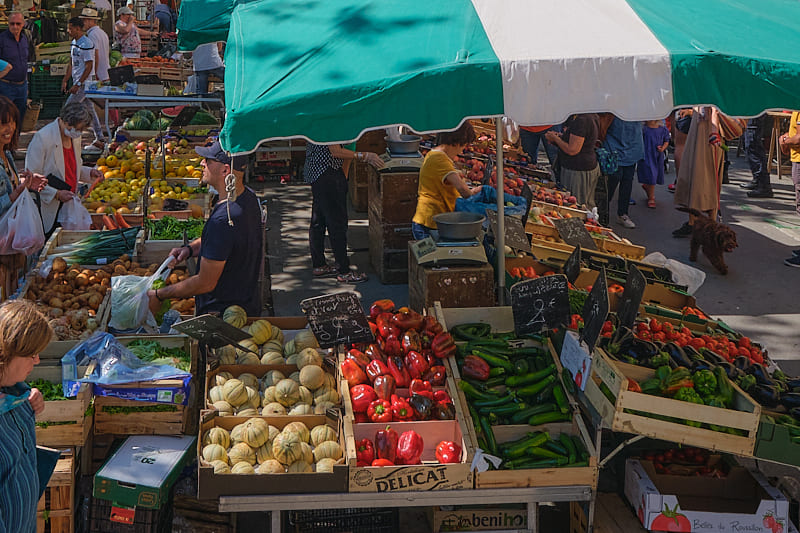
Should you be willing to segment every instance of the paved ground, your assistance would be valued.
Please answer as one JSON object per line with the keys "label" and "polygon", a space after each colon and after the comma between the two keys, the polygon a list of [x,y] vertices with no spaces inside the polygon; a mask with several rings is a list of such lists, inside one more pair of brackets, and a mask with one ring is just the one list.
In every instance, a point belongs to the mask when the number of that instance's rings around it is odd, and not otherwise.
{"label": "paved ground", "polygon": [[[800,218],[794,214],[794,195],[790,179],[785,175],[780,181],[773,172],[774,199],[752,201],[738,185],[751,178],[744,156],[737,158],[733,149],[729,183],[723,186],[722,209],[725,222],[732,225],[737,233],[739,248],[726,257],[731,271],[727,276],[719,275],[702,255],[695,265],[707,273],[705,282],[695,295],[701,308],[765,344],[773,357],[792,373],[800,374],[800,286],[800,270],[787,267],[783,263],[792,249],[800,248]],[[287,185],[257,184],[269,201],[269,243],[275,313],[279,315],[295,315],[300,313],[299,302],[304,298],[343,289],[334,279],[312,279],[307,240],[311,200],[309,188],[298,183]],[[688,239],[673,239],[670,233],[684,222],[685,215],[673,209],[672,196],[665,186],[657,188],[657,209],[647,209],[644,192],[634,184],[635,206],[630,206],[630,215],[637,224],[637,229],[625,230],[612,218],[613,229],[637,244],[645,245],[648,252],[659,251],[670,258],[688,263]],[[408,301],[408,285],[381,285],[369,263],[366,213],[351,212],[349,239],[352,262],[371,276],[368,282],[347,286],[360,292],[365,303],[381,297],[388,297],[403,305]],[[666,177],[669,182],[674,178],[674,171]]]}

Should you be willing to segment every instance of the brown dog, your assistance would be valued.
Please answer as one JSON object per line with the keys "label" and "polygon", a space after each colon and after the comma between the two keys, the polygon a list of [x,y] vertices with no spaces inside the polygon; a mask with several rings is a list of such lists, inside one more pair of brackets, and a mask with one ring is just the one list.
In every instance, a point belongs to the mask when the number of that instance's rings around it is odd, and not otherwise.
{"label": "brown dog", "polygon": [[727,252],[732,252],[738,245],[735,232],[728,226],[715,221],[702,212],[692,208],[678,207],[679,211],[686,212],[696,217],[694,221],[690,247],[690,254],[689,259],[693,262],[697,260],[698,249],[702,248],[704,254],[715,268],[723,275],[728,274],[728,268],[724,261],[723,254]]}

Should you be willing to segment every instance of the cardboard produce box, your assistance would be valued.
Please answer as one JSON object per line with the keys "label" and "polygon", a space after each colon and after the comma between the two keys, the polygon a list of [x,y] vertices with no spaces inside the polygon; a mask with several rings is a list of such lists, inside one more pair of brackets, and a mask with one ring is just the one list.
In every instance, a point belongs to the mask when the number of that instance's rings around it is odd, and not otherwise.
{"label": "cardboard produce box", "polygon": [[495,507],[465,507],[459,506],[451,509],[443,507],[434,507],[430,509],[429,520],[433,533],[462,531],[504,530],[506,529],[521,530],[527,529],[527,510],[525,505],[499,508]]}
{"label": "cardboard produce box", "polygon": [[652,462],[629,459],[626,463],[624,492],[644,527],[649,530],[694,532],[711,531],[722,533],[788,531],[789,502],[778,490],[771,486],[763,476],[738,466],[732,467],[727,477],[721,479],[715,478],[656,474]]}
{"label": "cardboard produce box", "polygon": [[195,440],[193,436],[134,436],[128,438],[95,475],[93,497],[111,501],[122,506],[158,509],[170,499],[171,488],[191,454],[192,446]]}

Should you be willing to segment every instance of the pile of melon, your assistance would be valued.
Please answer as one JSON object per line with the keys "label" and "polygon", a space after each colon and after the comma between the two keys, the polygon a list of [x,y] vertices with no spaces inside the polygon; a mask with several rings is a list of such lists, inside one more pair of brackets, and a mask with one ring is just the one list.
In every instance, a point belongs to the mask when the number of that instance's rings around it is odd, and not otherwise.
{"label": "pile of melon", "polygon": [[280,365],[284,364],[302,366],[298,363],[307,357],[312,349],[315,353],[319,345],[312,332],[308,329],[298,331],[294,338],[285,343],[282,330],[265,319],[260,319],[245,327],[247,320],[246,311],[238,306],[230,306],[223,312],[223,320],[252,336],[238,344],[259,354],[238,349],[230,345],[224,347],[218,350],[219,361],[221,365]]}
{"label": "pile of melon", "polygon": [[264,418],[252,418],[234,427],[230,432],[221,427],[212,427],[203,434],[202,460],[214,468],[215,474],[272,474],[312,472],[333,472],[334,465],[343,462],[343,453],[336,431],[325,423],[309,429],[303,422],[292,422],[286,425],[282,431],[271,425]]}

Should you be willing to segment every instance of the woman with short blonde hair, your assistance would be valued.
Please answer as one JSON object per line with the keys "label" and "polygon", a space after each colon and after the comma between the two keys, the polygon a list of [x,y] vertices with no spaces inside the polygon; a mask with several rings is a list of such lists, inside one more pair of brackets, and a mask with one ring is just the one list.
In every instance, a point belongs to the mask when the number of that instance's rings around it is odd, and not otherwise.
{"label": "woman with short blonde hair", "polygon": [[44,399],[38,389],[31,389],[25,382],[33,367],[39,363],[39,353],[50,343],[53,333],[46,319],[30,302],[19,300],[0,305],[0,502],[0,531],[13,531],[21,533],[35,533],[37,529],[37,505],[40,491],[37,467],[35,432],[35,415],[44,409]]}

